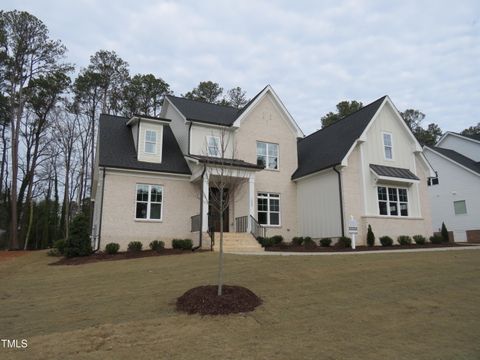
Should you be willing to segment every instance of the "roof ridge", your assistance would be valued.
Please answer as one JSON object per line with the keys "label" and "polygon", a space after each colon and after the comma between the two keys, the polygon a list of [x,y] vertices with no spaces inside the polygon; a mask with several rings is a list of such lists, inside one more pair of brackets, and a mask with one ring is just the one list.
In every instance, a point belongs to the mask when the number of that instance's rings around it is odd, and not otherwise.
{"label": "roof ridge", "polygon": [[172,97],[185,100],[202,104],[207,104],[222,107],[230,108],[236,110],[240,110],[240,109],[230,105],[226,105],[213,103],[205,101],[196,100],[187,98],[186,97],[171,95],[166,95],[166,97]]}
{"label": "roof ridge", "polygon": [[300,139],[299,142],[300,142],[306,139],[312,135],[316,134],[337,124],[348,118],[372,105],[378,101],[387,97],[389,95],[384,95],[359,109],[354,112],[335,122],[326,126],[326,127],[320,129]]}

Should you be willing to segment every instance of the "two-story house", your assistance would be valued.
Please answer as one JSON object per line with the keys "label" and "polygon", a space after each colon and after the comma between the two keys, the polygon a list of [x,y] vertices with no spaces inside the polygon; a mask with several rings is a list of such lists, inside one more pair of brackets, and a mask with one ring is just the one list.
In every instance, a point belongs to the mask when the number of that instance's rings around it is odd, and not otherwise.
{"label": "two-story house", "polygon": [[447,131],[439,140],[435,146],[423,148],[425,155],[438,174],[438,179],[433,179],[430,183],[429,190],[432,213],[433,227],[435,231],[439,231],[443,221],[449,230],[453,232],[455,241],[463,241],[480,242],[480,135],[467,136]]}
{"label": "two-story house", "polygon": [[[251,250],[260,250],[253,236],[281,235],[289,242],[293,236],[310,236],[315,239],[347,235],[347,221],[352,216],[359,221],[359,243],[365,243],[366,225],[371,224],[378,236],[385,235],[395,236],[421,234],[427,236],[431,234],[430,210],[428,205],[427,178],[435,175],[423,156],[421,148],[388,97],[383,97],[337,123],[305,137],[271,86],[267,86],[244,107],[239,109],[172,96],[166,96],[159,119],[137,115],[131,119],[101,114],[94,191],[95,200],[92,235],[95,248],[103,248],[108,242],[118,242],[124,250],[130,241],[139,240],[146,245],[154,239],[163,240],[168,247],[172,238],[192,238],[197,246],[210,246],[211,237],[223,227],[225,234],[245,234],[240,243]],[[218,217],[219,185],[223,176],[234,180],[223,187],[226,206],[222,225]]]}

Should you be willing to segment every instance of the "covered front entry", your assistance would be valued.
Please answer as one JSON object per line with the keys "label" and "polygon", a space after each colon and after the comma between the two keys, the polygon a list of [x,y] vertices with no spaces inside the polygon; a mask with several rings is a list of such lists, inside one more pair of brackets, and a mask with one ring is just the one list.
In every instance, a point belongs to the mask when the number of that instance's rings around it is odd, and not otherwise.
{"label": "covered front entry", "polygon": [[[209,216],[209,228],[215,232],[220,232],[220,217],[220,189],[216,188],[209,187],[209,204],[208,208]],[[223,213],[223,232],[229,232],[229,207],[227,206]],[[224,193],[223,197],[224,201],[224,205],[228,200],[228,189],[223,189]]]}

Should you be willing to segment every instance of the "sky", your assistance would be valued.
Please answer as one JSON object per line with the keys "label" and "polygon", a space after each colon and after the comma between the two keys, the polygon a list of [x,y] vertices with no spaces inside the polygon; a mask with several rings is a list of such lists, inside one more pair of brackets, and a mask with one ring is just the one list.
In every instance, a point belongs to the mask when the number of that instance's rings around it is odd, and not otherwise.
{"label": "sky", "polygon": [[387,94],[400,111],[410,108],[417,109],[426,114],[424,126],[434,121],[445,131],[460,131],[479,122],[478,107],[480,103],[480,1],[444,1],[362,1],[249,1],[162,1],[38,0],[24,1],[3,0],[1,8],[5,10],[26,10],[41,19],[48,26],[52,38],[61,40],[68,48],[67,59],[79,69],[88,65],[90,56],[100,49],[113,50],[130,65],[130,73],[151,73],[167,81],[177,96],[189,91],[201,81],[210,80],[218,83],[226,90],[236,86],[243,87],[250,99],[268,83],[272,86],[303,131],[308,134],[320,128],[320,118],[331,110],[342,100],[357,100],[367,104]]}

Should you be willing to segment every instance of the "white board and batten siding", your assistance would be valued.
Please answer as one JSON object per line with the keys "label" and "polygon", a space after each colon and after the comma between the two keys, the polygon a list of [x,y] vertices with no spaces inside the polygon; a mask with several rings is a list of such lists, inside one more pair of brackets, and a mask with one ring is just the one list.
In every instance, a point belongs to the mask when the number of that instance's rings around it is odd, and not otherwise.
{"label": "white board and batten siding", "polygon": [[448,133],[436,146],[447,149],[451,149],[477,162],[480,162],[480,142],[468,139],[463,138],[454,134]]}
{"label": "white board and batten siding", "polygon": [[297,200],[298,232],[300,236],[309,236],[313,238],[336,237],[341,233],[341,225],[340,206],[338,176],[333,170],[329,169],[297,180]]}
{"label": "white board and batten siding", "polygon": [[165,118],[171,120],[170,127],[171,128],[183,154],[188,154],[188,130],[189,124],[185,120],[183,116],[171,105],[172,104],[165,99],[165,104],[162,108],[161,112],[160,117]]}
{"label": "white board and batten siding", "polygon": [[[365,206],[367,215],[378,215],[377,188],[378,184],[375,183],[373,175],[370,170],[369,165],[374,164],[409,169],[412,173],[417,174],[414,154],[415,144],[405,128],[396,117],[394,110],[388,102],[380,110],[375,120],[368,129],[366,136],[366,140],[363,146],[363,170],[366,175],[365,198],[366,204]],[[408,194],[409,217],[421,217],[418,192],[419,192],[418,184],[408,185],[397,184],[391,186],[406,187]],[[384,132],[392,135],[393,151],[393,160],[386,159],[384,153],[383,136]]]}

